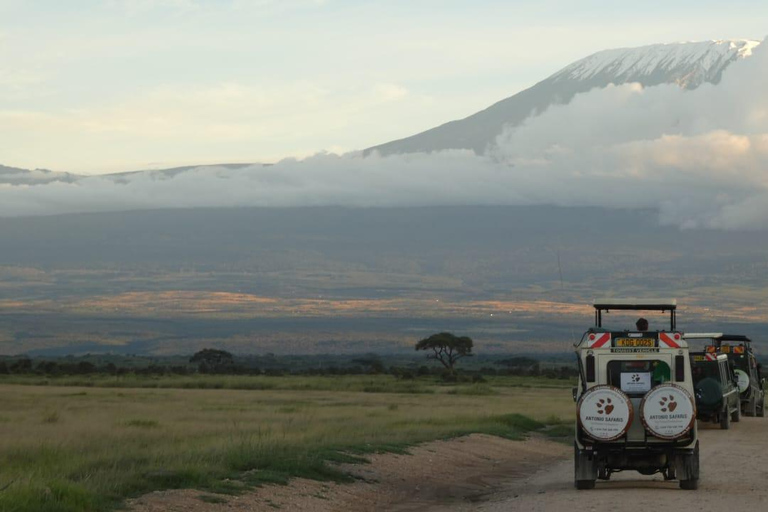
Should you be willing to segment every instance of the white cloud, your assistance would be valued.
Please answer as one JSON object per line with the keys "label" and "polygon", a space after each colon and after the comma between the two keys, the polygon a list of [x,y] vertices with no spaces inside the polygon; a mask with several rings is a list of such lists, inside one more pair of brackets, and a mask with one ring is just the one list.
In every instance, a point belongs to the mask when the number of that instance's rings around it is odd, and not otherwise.
{"label": "white cloud", "polygon": [[[644,88],[632,84],[596,90],[578,96],[568,105],[556,106],[499,136],[497,149],[483,157],[464,150],[385,157],[377,156],[320,154],[302,160],[288,159],[271,166],[238,169],[201,168],[171,177],[159,175],[135,176],[126,183],[106,177],[95,177],[72,184],[0,187],[0,215],[40,214],[170,207],[221,206],[273,206],[322,205],[379,206],[486,204],[546,204],[659,209],[661,221],[686,228],[760,229],[768,223],[768,45],[762,45],[752,58],[731,65],[721,84],[685,91],[673,85]],[[72,112],[66,121],[38,117],[32,113],[18,113],[13,123],[45,124],[75,122],[78,127],[100,136],[128,130],[190,150],[187,138],[199,134],[201,123],[192,123],[193,118],[211,119],[203,135],[212,139],[236,139],[254,134],[253,117],[282,117],[276,135],[313,130],[333,130],[334,126],[306,125],[302,112],[313,109],[325,109],[327,119],[343,120],[363,106],[381,105],[411,97],[401,86],[381,82],[379,86],[336,97],[334,91],[314,84],[297,84],[294,90],[255,88],[227,82],[210,88],[157,89],[137,104],[130,103],[95,113]],[[216,123],[213,117],[223,111],[230,116],[230,123]]]}

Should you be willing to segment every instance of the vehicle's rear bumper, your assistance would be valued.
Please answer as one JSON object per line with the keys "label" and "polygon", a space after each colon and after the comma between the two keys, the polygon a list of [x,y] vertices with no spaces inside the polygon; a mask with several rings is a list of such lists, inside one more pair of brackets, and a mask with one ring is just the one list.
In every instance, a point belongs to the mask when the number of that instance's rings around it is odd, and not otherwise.
{"label": "vehicle's rear bumper", "polygon": [[576,457],[583,457],[579,470],[582,474],[581,479],[588,480],[596,478],[599,471],[604,470],[614,471],[631,470],[637,471],[643,474],[648,474],[682,467],[683,461],[695,453],[695,443],[687,446],[678,446],[673,444],[655,445],[648,444],[642,447],[630,447],[609,443],[593,445],[587,449],[577,449]]}

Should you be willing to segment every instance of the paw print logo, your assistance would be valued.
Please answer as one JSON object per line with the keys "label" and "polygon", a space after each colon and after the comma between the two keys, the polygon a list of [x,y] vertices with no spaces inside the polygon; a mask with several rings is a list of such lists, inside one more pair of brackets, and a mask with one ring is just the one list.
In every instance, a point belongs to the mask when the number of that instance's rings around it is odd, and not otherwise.
{"label": "paw print logo", "polygon": [[636,374],[633,374],[631,378],[632,383],[638,383],[640,380],[640,375]]}
{"label": "paw print logo", "polygon": [[672,395],[668,397],[664,397],[660,400],[661,410],[663,412],[674,412],[677,406],[677,403]]}
{"label": "paw print logo", "polygon": [[598,414],[610,415],[614,409],[614,404],[613,406],[610,398],[605,398],[607,399],[602,399],[598,400],[597,405],[598,411],[597,409]]}

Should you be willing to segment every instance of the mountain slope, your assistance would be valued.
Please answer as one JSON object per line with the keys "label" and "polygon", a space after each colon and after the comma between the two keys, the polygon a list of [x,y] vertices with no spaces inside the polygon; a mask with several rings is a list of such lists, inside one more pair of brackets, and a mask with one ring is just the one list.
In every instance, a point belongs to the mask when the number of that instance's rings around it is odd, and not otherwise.
{"label": "mountain slope", "polygon": [[43,169],[28,170],[24,169],[0,165],[0,185],[6,184],[11,185],[41,185],[57,181],[70,182],[75,181],[78,177],[75,175],[64,172],[56,172]]}
{"label": "mountain slope", "polygon": [[532,87],[461,120],[453,121],[413,136],[369,148],[365,152],[377,151],[382,154],[428,152],[446,149],[470,149],[482,154],[494,141],[505,125],[518,125],[529,116],[539,114],[551,105],[567,103],[577,94],[612,84],[639,83],[646,87],[669,83],[677,84],[686,89],[693,89],[704,83],[718,83],[726,69],[737,60],[749,57],[760,42],[748,40],[734,40],[652,45],[637,48],[606,50],[577,61]]}
{"label": "mountain slope", "polygon": [[129,183],[134,177],[146,177],[155,180],[171,179],[179,174],[198,169],[206,169],[212,172],[217,172],[223,169],[228,170],[234,170],[259,164],[241,163],[243,164],[222,164],[176,167],[172,168],[121,172],[94,176],[74,174],[66,172],[58,172],[42,169],[31,170],[0,165],[0,185],[42,185],[57,182],[73,183],[91,178],[108,179],[121,184]]}

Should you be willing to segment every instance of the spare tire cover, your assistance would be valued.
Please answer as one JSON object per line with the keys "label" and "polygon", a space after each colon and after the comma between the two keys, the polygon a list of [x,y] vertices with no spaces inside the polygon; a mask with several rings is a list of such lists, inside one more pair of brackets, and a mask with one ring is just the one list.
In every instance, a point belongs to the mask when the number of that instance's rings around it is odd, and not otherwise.
{"label": "spare tire cover", "polygon": [[657,386],[647,393],[640,405],[640,414],[641,420],[646,429],[654,436],[661,439],[670,440],[678,439],[688,433],[695,423],[696,411],[694,399],[687,390],[677,384],[665,383]]}
{"label": "spare tire cover", "polygon": [[700,381],[696,386],[696,390],[697,398],[700,404],[708,406],[716,406],[722,399],[723,393],[721,384],[716,379],[709,377]]}
{"label": "spare tire cover", "polygon": [[588,436],[599,441],[612,441],[623,437],[631,426],[634,415],[633,406],[628,396],[618,388],[606,385],[602,385],[591,388],[582,395],[578,404],[578,420],[581,427]]}
{"label": "spare tire cover", "polygon": [[736,369],[735,372],[738,382],[738,388],[740,393],[744,393],[750,386],[750,378],[748,374],[744,371],[740,369]]}

